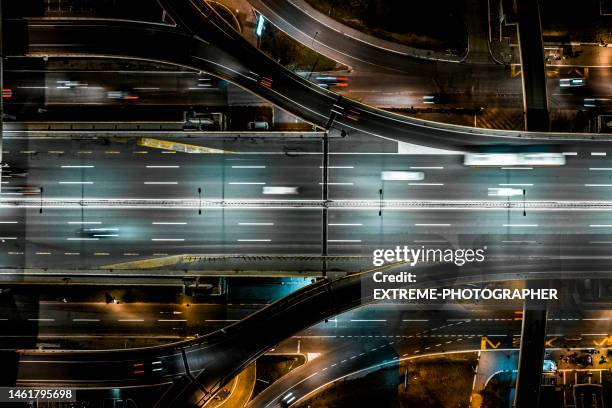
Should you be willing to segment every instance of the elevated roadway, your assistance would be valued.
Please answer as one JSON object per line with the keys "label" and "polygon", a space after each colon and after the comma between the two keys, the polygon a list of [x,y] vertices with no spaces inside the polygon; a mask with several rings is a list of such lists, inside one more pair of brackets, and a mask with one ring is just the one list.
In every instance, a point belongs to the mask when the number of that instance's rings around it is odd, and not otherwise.
{"label": "elevated roadway", "polygon": [[[367,106],[325,90],[287,70],[258,51],[224,23],[216,13],[200,9],[201,5],[186,1],[179,1],[168,5],[168,10],[179,22],[181,28],[188,28],[187,32],[165,25],[148,23],[92,20],[52,20],[30,19],[26,21],[13,21],[10,27],[16,37],[25,40],[8,51],[9,55],[52,56],[98,56],[122,58],[139,58],[174,64],[210,73],[237,84],[317,126],[336,131],[344,130],[349,134],[364,133],[389,139],[448,149],[474,149],[480,146],[503,144],[521,146],[527,144],[570,145],[579,142],[584,145],[600,145],[610,142],[608,135],[537,133],[487,130],[435,123],[411,118]],[[78,45],[73,42],[74,38],[80,38]]]}
{"label": "elevated roadway", "polygon": [[[322,320],[371,301],[370,293],[362,291],[362,283],[372,272],[334,280],[324,279],[306,287],[236,323],[212,334],[193,340],[162,347],[98,352],[44,352],[18,351],[17,356],[19,362],[16,377],[18,385],[57,385],[85,387],[117,387],[170,385],[173,379],[177,379],[158,405],[166,407],[179,406],[198,406],[209,398],[224,384],[256,358],[275,344],[297,332]],[[466,266],[462,268],[446,265],[436,265],[417,268],[425,278],[416,287],[435,287],[485,281],[539,278],[600,277],[610,273],[608,262],[590,262],[587,266],[581,261],[565,262],[561,267],[547,260],[523,263],[512,257],[512,266],[508,267],[507,260],[487,262],[478,266]],[[152,371],[152,365],[163,367],[161,371]]]}

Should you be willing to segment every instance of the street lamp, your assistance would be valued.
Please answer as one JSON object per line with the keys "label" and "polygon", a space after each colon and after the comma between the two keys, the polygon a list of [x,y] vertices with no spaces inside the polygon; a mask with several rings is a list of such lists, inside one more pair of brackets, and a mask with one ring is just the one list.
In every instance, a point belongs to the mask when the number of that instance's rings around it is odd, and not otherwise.
{"label": "street lamp", "polygon": [[39,214],[42,214],[43,210],[43,194],[44,188],[42,187],[40,187],[40,203]]}
{"label": "street lamp", "polygon": [[201,194],[202,194],[202,190],[199,186],[198,190],[199,200],[198,214],[201,215],[202,211],[201,210],[202,199]]}

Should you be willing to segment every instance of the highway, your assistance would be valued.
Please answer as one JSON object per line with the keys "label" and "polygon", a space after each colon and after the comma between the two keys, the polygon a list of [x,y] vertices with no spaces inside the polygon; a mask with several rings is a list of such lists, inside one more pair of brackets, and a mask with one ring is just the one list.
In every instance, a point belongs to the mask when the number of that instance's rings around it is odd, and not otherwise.
{"label": "highway", "polygon": [[[489,53],[486,15],[469,16],[468,31],[475,27],[476,36],[471,34],[467,56],[452,56],[427,52],[371,38],[346,26],[315,10],[305,0],[249,0],[253,7],[264,15],[274,25],[304,45],[332,59],[352,68],[350,86],[344,89],[338,88],[339,93],[373,106],[384,107],[406,107],[422,105],[422,95],[442,94],[450,103],[454,102],[459,106],[491,107],[496,106],[522,109],[521,98],[521,75],[513,76],[508,68],[495,63]],[[548,85],[551,109],[583,109],[583,98],[590,94],[605,98],[610,92],[607,85],[610,69],[605,57],[600,60],[593,58],[568,67],[548,65]],[[580,89],[559,89],[559,78],[578,76],[576,65],[590,65],[592,76],[585,81],[587,86]]]}
{"label": "highway", "polygon": [[[19,308],[19,313],[6,305],[0,306],[0,324],[13,326],[29,324],[36,326],[36,331],[29,335],[22,334],[18,337],[29,337],[39,341],[60,343],[74,341],[98,340],[113,339],[117,341],[153,338],[166,343],[209,333],[238,321],[266,305],[259,303],[237,304],[200,304],[141,302],[110,304],[99,302],[70,301],[40,301],[35,307],[28,305]],[[494,304],[484,304],[466,306],[458,303],[448,302],[445,311],[440,311],[436,303],[402,304],[374,304],[361,307],[334,317],[326,322],[319,323],[293,336],[275,347],[275,352],[294,352],[299,339],[302,352],[322,352],[327,347],[340,345],[352,337],[358,339],[403,336],[427,329],[434,332],[445,322],[471,322],[471,324],[452,328],[453,336],[486,335],[497,337],[513,323],[518,334],[520,330],[520,322],[514,319],[513,309],[520,310],[521,304],[506,304],[501,307]],[[574,304],[556,306],[550,333],[564,331],[568,334],[594,333],[607,332],[610,319],[605,314],[606,303],[583,307],[578,314]],[[6,330],[1,332],[0,337],[4,339],[19,336]]]}
{"label": "highway", "polygon": [[[445,311],[428,311],[426,305],[413,305],[420,309],[405,315],[406,306],[392,305],[370,305],[342,315],[333,320],[313,326],[313,329],[285,341],[273,349],[273,353],[302,351],[314,358],[271,385],[249,403],[248,408],[272,406],[290,392],[298,400],[316,391],[330,382],[375,371],[384,366],[395,366],[399,360],[411,359],[438,353],[442,355],[455,352],[476,352],[481,350],[483,337],[490,341],[486,346],[489,352],[494,352],[494,347],[505,350],[517,348],[521,322],[511,310],[511,305],[491,305],[492,310],[481,304],[477,309],[466,310],[451,306]],[[607,344],[605,340],[610,328],[609,318],[606,311],[583,313],[585,308],[580,309],[567,305],[554,307],[554,311],[548,322],[547,348],[569,348],[592,347],[597,344]],[[320,336],[315,329],[334,325],[340,327],[332,335]],[[350,329],[352,325],[362,325],[364,329],[356,334]],[[394,327],[402,327],[409,326],[396,331]],[[393,313],[394,308],[400,309]]]}
{"label": "highway", "polygon": [[[231,154],[184,154],[105,139],[23,138],[8,134],[4,142],[4,160],[15,169],[28,168],[26,177],[3,178],[1,216],[3,241],[0,245],[0,266],[5,269],[36,268],[94,268],[123,262],[185,254],[321,255],[321,144],[319,140],[290,141],[257,139],[248,144],[231,139],[190,138],[188,143],[235,152]],[[424,243],[440,245],[465,245],[476,241],[489,244],[490,256],[507,255],[520,248],[526,256],[606,256],[611,241],[608,209],[590,210],[589,203],[610,203],[610,167],[606,149],[577,149],[568,153],[566,166],[554,168],[469,168],[462,165],[462,154],[398,154],[391,151],[393,143],[378,146],[378,152],[360,150],[374,148],[373,144],[355,145],[350,138],[331,140],[329,200],[339,204],[346,200],[370,203],[362,208],[347,206],[329,209],[329,255],[370,255],[373,248],[406,243]],[[517,207],[509,210],[501,206],[493,211],[487,203],[507,202],[507,197],[488,196],[490,188],[525,189],[530,208],[522,215],[522,195],[508,199]],[[387,170],[423,171],[425,179],[417,182],[381,181],[380,174]],[[43,210],[40,214],[40,195],[16,196],[19,186],[43,187]],[[263,195],[263,187],[297,187],[297,195]],[[440,209],[441,203],[476,202],[472,208]],[[91,208],[77,203],[98,199],[118,202]],[[159,205],[129,207],[129,201],[157,200]],[[7,203],[15,199],[29,200],[29,208],[15,207]],[[571,215],[555,202],[575,201]],[[50,205],[55,200],[73,200],[77,206]],[[261,201],[282,200],[284,205],[257,205]],[[399,208],[394,204],[402,201],[423,205]],[[202,189],[202,215],[198,211],[198,188]],[[381,187],[384,195],[382,216],[378,216]],[[538,202],[553,202],[549,209],[538,208]],[[194,269],[214,267],[200,264],[189,266]],[[419,152],[413,145],[406,152]],[[164,140],[186,141],[165,136]],[[242,199],[255,205],[239,204]],[[425,204],[434,199],[439,205]]]}
{"label": "highway", "polygon": [[[332,140],[330,203],[352,200],[370,203],[364,208],[330,208],[329,213],[329,254],[369,255],[372,248],[423,243],[445,246],[487,246],[487,263],[460,268],[446,265],[425,265],[414,269],[423,275],[417,286],[426,287],[493,281],[609,276],[609,210],[593,210],[585,204],[596,200],[609,205],[608,139],[590,140],[594,135],[551,135],[477,130],[410,119],[347,100],[304,81],[259,54],[218,23],[216,15],[200,15],[197,3],[177,1],[165,8],[187,33],[161,24],[91,20],[81,21],[35,19],[13,22],[15,30],[27,35],[29,44],[16,44],[10,54],[74,56],[140,57],[203,70],[244,87],[319,126],[349,131],[348,138]],[[0,265],[9,270],[47,267],[93,269],[114,263],[177,254],[321,254],[321,141],[254,143],[245,150],[243,141],[191,139],[189,143],[227,150],[226,154],[181,156],[116,140],[32,139],[7,138],[4,142],[4,158],[12,167],[29,169],[25,179],[3,179],[3,194],[20,185],[44,187],[44,193],[31,196],[28,205],[12,206],[10,194],[2,198],[1,216]],[[77,385],[85,387],[165,386],[169,389],[159,406],[189,406],[205,400],[249,363],[288,337],[313,324],[371,301],[360,289],[367,274],[332,280],[322,279],[236,323],[196,339],[161,347],[93,352],[17,351],[18,366],[15,376],[19,385]],[[396,144],[395,140],[448,149],[473,149],[475,145],[536,143],[553,145],[568,155],[568,165],[557,168],[468,169],[461,164],[461,154],[422,155],[415,146]],[[270,199],[263,187],[295,187],[295,205],[226,207],[226,202]],[[477,201],[481,208],[444,210],[425,206],[417,212],[393,208],[395,200]],[[489,210],[487,204],[507,199],[488,196],[488,188],[509,187],[525,189],[529,207],[524,215],[519,205],[523,197],[512,198],[516,208]],[[426,179],[420,183],[380,182],[382,170],[423,170]],[[131,200],[173,200],[189,202],[189,208],[124,208],[122,203]],[[52,202],[112,199],[115,204],[88,208],[56,208]],[[378,136],[387,141],[381,151],[355,146],[362,134]],[[531,204],[546,200],[574,202],[574,209],[534,208]],[[203,192],[202,214],[192,205],[199,199],[198,188]],[[418,344],[409,340],[407,354]],[[438,349],[439,339],[427,337]],[[382,198],[380,209],[371,204]],[[142,46],[153,41],[157,47]],[[501,325],[506,337],[508,325]]]}
{"label": "highway", "polygon": [[[601,146],[608,143],[606,136],[580,135],[545,134],[475,129],[418,120],[376,109],[334,94],[319,87],[288,71],[261,54],[236,33],[224,30],[220,23],[201,25],[200,17],[187,4],[173,3],[171,7],[184,7],[180,13],[190,12],[190,26],[205,30],[199,34],[199,38],[207,38],[226,52],[203,42],[197,42],[192,48],[184,49],[190,42],[180,38],[184,35],[169,27],[142,23],[90,22],[85,26],[65,20],[55,20],[51,26],[45,20],[29,20],[24,28],[30,41],[21,49],[10,51],[11,55],[48,55],[65,56],[102,55],[129,58],[142,58],[172,63],[208,72],[245,88],[305,120],[324,128],[331,127],[337,131],[344,130],[349,134],[361,133],[434,147],[466,149],[479,145],[502,144],[539,144],[568,145],[579,140],[585,145]],[[149,36],[155,36],[159,45],[155,50],[140,46]],[[120,33],[130,32],[128,41],[117,41],[114,48],[107,45]],[[67,47],[68,38],[81,37],[81,43]],[[272,85],[265,79],[262,84],[261,78],[272,78]],[[109,39],[101,43],[100,38]],[[173,52],[161,52],[169,49]]]}
{"label": "highway", "polygon": [[[186,343],[156,348],[106,351],[102,352],[54,352],[50,353],[26,351],[19,352],[18,384],[39,384],[44,383],[92,385],[119,386],[142,384],[164,384],[171,377],[185,373],[180,350],[185,350],[190,369],[194,374],[206,367],[205,374],[197,375],[198,380],[207,391],[204,395],[188,381],[174,387],[160,403],[165,406],[193,403],[201,398],[205,399],[255,358],[285,338],[317,322],[368,301],[367,293],[362,299],[361,284],[363,276],[355,276],[331,281],[323,280],[299,290],[277,302],[222,330]],[[489,279],[503,280],[514,279],[527,279],[534,276],[543,279],[584,276],[598,277],[610,272],[608,262],[591,261],[587,266],[581,261],[569,261],[564,263],[561,269],[547,260],[540,262],[529,261],[523,264],[514,257],[512,270],[509,274],[506,262],[487,262],[485,268],[467,266],[461,269],[461,276],[455,275],[456,268],[443,265],[417,267],[414,272],[427,271],[427,279],[419,281],[418,288],[461,283],[479,282]],[[144,364],[147,368],[154,361],[162,361],[163,373],[132,372],[130,366]],[[247,333],[256,328],[259,335],[255,338]],[[77,362],[88,361],[86,367]]]}

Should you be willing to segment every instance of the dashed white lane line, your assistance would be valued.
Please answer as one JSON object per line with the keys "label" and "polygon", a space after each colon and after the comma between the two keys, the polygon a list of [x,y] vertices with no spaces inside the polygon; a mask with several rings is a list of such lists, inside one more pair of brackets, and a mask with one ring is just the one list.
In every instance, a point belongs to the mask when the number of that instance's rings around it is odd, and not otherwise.
{"label": "dashed white lane line", "polygon": [[152,238],[151,241],[160,242],[181,242],[186,240],[183,238]]}
{"label": "dashed white lane line", "polygon": [[350,319],[351,322],[385,322],[388,320],[384,319]]}
{"label": "dashed white lane line", "polygon": [[232,185],[264,185],[267,183],[263,182],[230,182],[227,184]]}

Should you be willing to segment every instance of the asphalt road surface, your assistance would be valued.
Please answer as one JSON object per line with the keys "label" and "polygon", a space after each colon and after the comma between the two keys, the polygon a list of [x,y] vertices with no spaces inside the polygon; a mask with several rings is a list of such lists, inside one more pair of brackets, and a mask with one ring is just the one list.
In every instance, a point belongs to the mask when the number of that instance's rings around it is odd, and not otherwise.
{"label": "asphalt road surface", "polygon": [[[406,243],[451,244],[482,242],[490,245],[490,256],[508,254],[519,250],[525,255],[606,256],[611,242],[608,210],[593,211],[579,206],[572,210],[528,210],[524,216],[521,208],[522,194],[511,198],[488,196],[491,188],[525,189],[527,201],[609,202],[612,174],[606,149],[578,149],[567,153],[567,165],[553,168],[523,167],[495,168],[469,168],[462,165],[462,154],[434,155],[363,151],[349,139],[333,140],[330,158],[329,199],[339,202],[343,200],[368,200],[374,207],[329,209],[329,254],[369,255],[372,248]],[[57,139],[19,139],[10,137],[4,141],[4,161],[16,169],[27,169],[26,177],[3,177],[2,199],[25,198],[17,194],[20,186],[42,187],[44,200],[64,199],[167,200],[197,200],[200,187],[204,203],[237,200],[283,200],[305,202],[321,200],[322,160],[320,141],[291,142],[255,140],[247,144],[233,140],[189,139],[190,144],[225,149],[237,153],[220,155],[176,153],[113,141]],[[289,206],[262,208],[247,206],[205,208],[200,215],[197,210],[158,207],[137,209],[113,205],[100,208],[39,208],[40,193],[24,197],[31,200],[31,208],[0,207],[1,232],[0,258],[3,268],[58,267],[75,266],[87,268],[140,259],[181,254],[321,254],[321,211],[319,207],[296,208]],[[484,204],[472,209],[392,209],[394,200],[476,201]],[[381,181],[381,171],[402,170],[424,172],[424,179],[418,182]],[[490,210],[484,202],[507,201],[519,202],[518,208]],[[297,193],[289,195],[264,194],[264,187],[295,187]],[[381,188],[384,201],[381,217],[377,205]]]}

